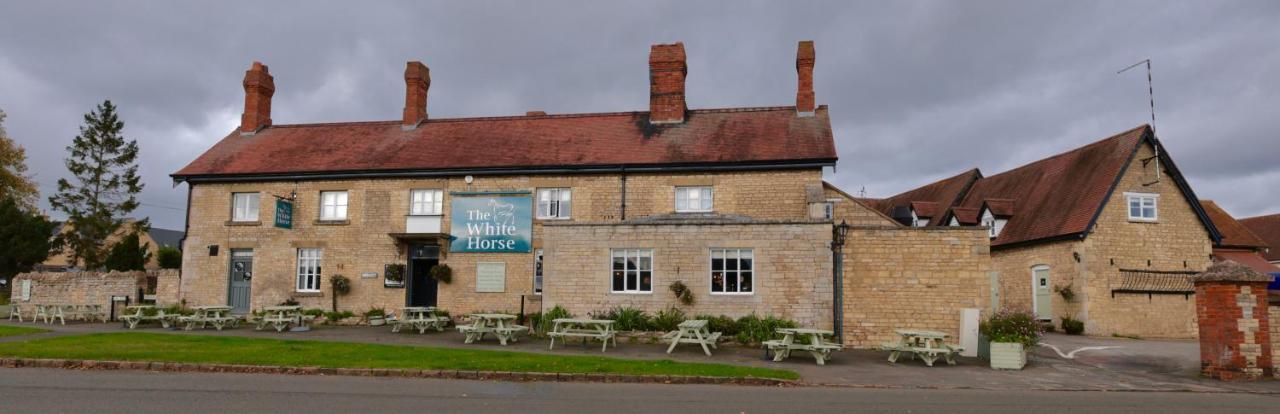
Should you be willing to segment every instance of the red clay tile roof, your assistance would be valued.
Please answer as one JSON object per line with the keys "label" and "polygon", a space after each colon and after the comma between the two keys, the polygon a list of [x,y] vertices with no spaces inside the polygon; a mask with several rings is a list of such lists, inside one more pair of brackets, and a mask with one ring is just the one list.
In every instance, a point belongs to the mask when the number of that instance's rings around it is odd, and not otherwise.
{"label": "red clay tile roof", "polygon": [[1014,215],[1014,199],[993,198],[984,200],[984,204],[991,212],[993,216],[1002,217],[1010,217]]}
{"label": "red clay tile roof", "polygon": [[1280,267],[1270,263],[1260,254],[1251,250],[1216,249],[1216,247],[1213,251],[1213,255],[1217,261],[1227,260],[1231,260],[1249,267],[1261,274],[1265,275],[1272,274],[1280,274]]}
{"label": "red clay tile roof", "polygon": [[[909,207],[912,202],[929,202],[936,203],[939,207],[938,213],[945,212],[947,207],[957,203],[974,181],[982,177],[981,172],[975,168],[955,176],[943,179],[909,191],[883,199],[863,199],[867,204],[874,206],[884,214],[892,216],[894,207]],[[943,225],[942,214],[935,214],[930,221],[929,225]]]}
{"label": "red clay tile roof", "polygon": [[1087,230],[1125,166],[1149,129],[1145,125],[1088,145],[1025,165],[1006,172],[983,178],[973,185],[961,204],[965,207],[977,208],[990,199],[1011,199],[1022,214],[1012,216],[991,245],[995,246],[1082,233]]}
{"label": "red clay tile roof", "polygon": [[1263,255],[1270,261],[1280,261],[1280,214],[1267,215],[1241,219],[1238,221],[1265,242],[1270,250]]}
{"label": "red clay tile roof", "polygon": [[690,110],[684,124],[649,125],[647,112],[636,112],[427,120],[414,130],[403,131],[399,121],[271,126],[247,137],[233,132],[172,176],[177,180],[276,175],[301,175],[329,173],[538,169],[588,167],[742,164],[834,163],[837,157],[827,107],[821,106],[812,117],[798,117],[793,107]]}
{"label": "red clay tile roof", "polygon": [[1267,248],[1267,243],[1260,238],[1211,200],[1203,200],[1199,202],[1222,236],[1221,240],[1218,246],[1232,248]]}
{"label": "red clay tile roof", "polygon": [[925,218],[940,217],[942,210],[939,204],[935,202],[919,201],[912,201],[910,204],[912,210],[916,213],[917,217]]}
{"label": "red clay tile roof", "polygon": [[951,216],[956,218],[959,223],[963,225],[977,225],[980,221],[980,210],[975,208],[954,207],[951,210]]}

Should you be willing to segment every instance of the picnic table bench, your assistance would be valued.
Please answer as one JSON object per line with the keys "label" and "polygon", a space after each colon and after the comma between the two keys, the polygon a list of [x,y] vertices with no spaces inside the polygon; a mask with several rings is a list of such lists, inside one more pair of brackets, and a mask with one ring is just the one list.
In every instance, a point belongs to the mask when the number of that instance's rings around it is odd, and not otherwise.
{"label": "picnic table bench", "polygon": [[194,315],[178,317],[178,321],[184,325],[184,330],[193,330],[198,327],[203,330],[208,326],[213,326],[216,330],[220,331],[226,327],[238,327],[241,317],[229,313],[233,308],[229,306],[200,306],[193,308]]}
{"label": "picnic table bench", "polygon": [[136,328],[140,323],[150,321],[159,322],[163,328],[169,328],[172,323],[176,322],[180,315],[166,314],[164,309],[149,305],[133,305],[125,307],[125,314],[119,317],[125,327],[132,330]]}
{"label": "picnic table bench", "polygon": [[560,338],[563,343],[567,343],[567,338],[574,337],[582,338],[584,348],[587,340],[597,339],[602,341],[602,352],[606,351],[611,340],[615,348],[617,347],[616,338],[616,332],[614,328],[615,321],[604,319],[589,319],[559,318],[553,320],[553,329],[547,335],[552,339],[548,349],[553,349],[556,338]]}
{"label": "picnic table bench", "polygon": [[437,314],[439,308],[433,307],[406,307],[401,309],[401,313],[398,318],[394,319],[392,323],[392,332],[398,332],[404,327],[409,327],[417,330],[421,335],[430,329],[434,329],[441,333],[449,322],[449,318]]}
{"label": "picnic table bench", "polygon": [[883,343],[879,349],[891,352],[887,360],[894,365],[902,353],[906,353],[913,359],[918,356],[922,360],[930,367],[941,357],[950,365],[955,365],[955,355],[961,352],[964,348],[945,343],[949,335],[944,333],[934,331],[905,329],[898,329],[894,331],[901,337],[898,342]]}
{"label": "picnic table bench", "polygon": [[666,352],[670,354],[678,344],[683,343],[699,344],[706,355],[711,356],[710,348],[717,348],[716,342],[723,333],[717,332],[709,332],[707,320],[687,320],[680,323],[677,330],[666,333],[662,338],[671,342]]}
{"label": "picnic table bench", "polygon": [[[828,330],[801,328],[780,328],[775,331],[785,336],[779,340],[770,340],[762,342],[767,351],[773,351],[775,363],[790,357],[792,351],[807,351],[812,355],[818,365],[824,365],[830,357],[831,352],[842,350],[842,346],[825,340],[824,337],[834,335],[832,331]],[[797,336],[808,336],[810,340],[806,343],[795,341]]]}
{"label": "picnic table bench", "polygon": [[499,340],[500,344],[505,346],[508,341],[516,341],[519,333],[528,331],[529,327],[507,323],[516,319],[516,315],[502,314],[487,314],[479,313],[468,315],[473,323],[457,326],[458,331],[466,336],[464,342],[468,344],[482,340],[486,334],[492,335]]}
{"label": "picnic table bench", "polygon": [[305,315],[301,313],[301,306],[271,306],[262,308],[265,314],[255,320],[256,330],[263,330],[268,326],[273,327],[277,332],[281,332],[293,325],[298,328],[308,329],[310,322],[314,320],[314,316],[310,315]]}

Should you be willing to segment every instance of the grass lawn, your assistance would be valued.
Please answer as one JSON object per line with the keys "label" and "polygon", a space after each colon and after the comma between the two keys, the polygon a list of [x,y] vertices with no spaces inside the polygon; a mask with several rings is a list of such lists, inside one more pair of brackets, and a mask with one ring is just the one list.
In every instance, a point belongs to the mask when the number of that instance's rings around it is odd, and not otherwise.
{"label": "grass lawn", "polygon": [[0,344],[0,356],[36,358],[238,364],[292,366],[312,366],[336,368],[390,368],[573,373],[603,373],[645,375],[676,375],[797,379],[799,375],[794,371],[720,364],[675,362],[668,360],[636,360],[589,356],[571,356],[502,351],[403,346],[337,342],[285,340],[214,336],[163,334],[130,332],[78,335]]}
{"label": "grass lawn", "polygon": [[30,334],[44,332],[48,332],[45,329],[0,325],[0,337],[3,337]]}

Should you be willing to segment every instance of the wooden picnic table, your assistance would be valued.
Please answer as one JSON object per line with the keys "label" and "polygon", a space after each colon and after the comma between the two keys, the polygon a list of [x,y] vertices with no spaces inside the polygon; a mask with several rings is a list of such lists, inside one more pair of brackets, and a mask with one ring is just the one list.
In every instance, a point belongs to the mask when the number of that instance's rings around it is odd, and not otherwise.
{"label": "wooden picnic table", "polygon": [[904,329],[898,329],[893,332],[899,335],[899,341],[882,344],[881,349],[890,352],[888,360],[891,364],[895,364],[903,352],[913,359],[918,356],[930,367],[940,357],[944,358],[949,365],[955,365],[955,355],[962,351],[962,347],[947,344],[946,341],[949,335],[941,332],[926,330]]}
{"label": "wooden picnic table", "polygon": [[[778,328],[776,332],[784,335],[783,339],[765,341],[766,355],[769,350],[774,352],[774,362],[780,362],[791,356],[791,351],[808,351],[814,358],[818,365],[824,365],[829,358],[832,351],[842,350],[842,345],[823,339],[835,333],[829,330],[802,328]],[[797,342],[796,337],[809,337],[808,342]]]}
{"label": "wooden picnic table", "polygon": [[415,329],[421,334],[425,333],[429,329],[435,329],[439,332],[443,332],[449,320],[448,318],[438,314],[438,308],[434,307],[403,307],[399,316],[392,324],[392,332],[398,332],[405,326]]}
{"label": "wooden picnic table", "polygon": [[301,306],[270,306],[262,308],[265,314],[261,318],[257,320],[256,330],[263,330],[266,326],[270,325],[278,332],[282,332],[291,325],[301,328],[309,328],[308,324],[313,318],[301,313]]}
{"label": "wooden picnic table", "polygon": [[192,330],[198,327],[203,329],[210,325],[219,331],[226,327],[237,327],[241,317],[230,314],[234,307],[220,305],[218,306],[198,306],[193,308],[194,314],[190,316],[179,317],[179,321],[185,324],[184,330]]}
{"label": "wooden picnic table", "polygon": [[508,321],[514,321],[517,316],[508,314],[496,314],[478,313],[469,315],[473,323],[457,326],[458,331],[466,335],[464,343],[469,344],[483,339],[486,334],[490,334],[497,338],[501,345],[506,345],[508,341],[517,341],[516,335],[521,332],[527,331],[528,327],[512,324]]}
{"label": "wooden picnic table", "polygon": [[680,323],[677,330],[667,333],[663,338],[670,341],[670,345],[666,351],[669,355],[679,343],[684,343],[700,344],[706,355],[711,356],[710,348],[717,348],[716,342],[721,335],[721,332],[709,332],[707,320],[687,320]]}
{"label": "wooden picnic table", "polygon": [[[150,321],[155,321],[160,322],[163,328],[169,328],[171,323],[177,320],[180,315],[166,314],[164,309],[149,305],[132,305],[126,307],[124,313],[120,318],[125,327],[132,330],[136,328],[141,322]],[[149,315],[150,311],[154,311],[154,314]]]}
{"label": "wooden picnic table", "polygon": [[587,341],[591,339],[597,339],[602,341],[602,352],[606,351],[611,340],[615,348],[617,347],[616,338],[616,332],[614,328],[615,321],[606,319],[591,319],[559,318],[553,320],[553,329],[547,335],[552,339],[548,349],[553,349],[556,338],[560,338],[563,343],[567,343],[567,337],[581,337],[584,348]]}

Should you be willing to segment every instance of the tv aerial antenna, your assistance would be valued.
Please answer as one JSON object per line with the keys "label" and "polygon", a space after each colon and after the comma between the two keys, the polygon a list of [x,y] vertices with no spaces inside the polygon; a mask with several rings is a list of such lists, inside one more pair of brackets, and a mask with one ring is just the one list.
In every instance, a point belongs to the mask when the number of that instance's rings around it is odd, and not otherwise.
{"label": "tv aerial antenna", "polygon": [[[1121,74],[1132,69],[1142,65],[1146,65],[1151,121],[1151,129],[1154,136],[1156,129],[1155,111],[1151,63],[1150,59],[1143,60],[1118,71],[1117,74]],[[1160,179],[1160,164],[1158,160],[1160,156],[1160,145],[1153,145],[1155,154],[1151,157],[1143,159],[1142,163],[1145,168],[1151,161],[1155,161],[1155,176],[1153,180],[1144,180],[1143,186],[1159,183]]]}

